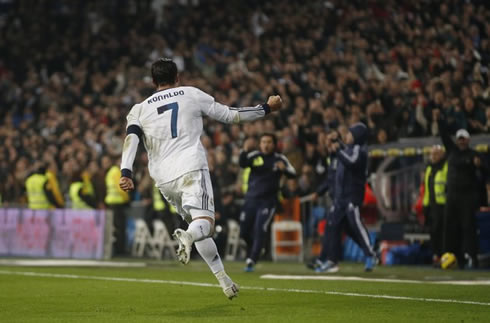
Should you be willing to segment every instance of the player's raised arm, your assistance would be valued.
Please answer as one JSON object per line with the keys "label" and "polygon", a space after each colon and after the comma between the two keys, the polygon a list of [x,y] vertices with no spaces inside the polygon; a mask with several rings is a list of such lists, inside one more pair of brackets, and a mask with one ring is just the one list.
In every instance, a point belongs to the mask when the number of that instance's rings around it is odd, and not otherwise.
{"label": "player's raised arm", "polygon": [[124,142],[122,155],[121,162],[121,172],[120,187],[125,191],[134,190],[134,184],[132,180],[132,170],[139,143],[143,134],[141,127],[138,120],[138,116],[141,108],[140,105],[134,105],[127,117],[128,122],[127,131],[126,129],[127,134]]}
{"label": "player's raised arm", "polygon": [[257,120],[272,112],[278,111],[282,106],[282,101],[280,96],[270,96],[267,102],[253,107],[230,107],[217,102],[212,97],[201,91],[198,99],[203,114],[221,122],[228,123],[240,123]]}

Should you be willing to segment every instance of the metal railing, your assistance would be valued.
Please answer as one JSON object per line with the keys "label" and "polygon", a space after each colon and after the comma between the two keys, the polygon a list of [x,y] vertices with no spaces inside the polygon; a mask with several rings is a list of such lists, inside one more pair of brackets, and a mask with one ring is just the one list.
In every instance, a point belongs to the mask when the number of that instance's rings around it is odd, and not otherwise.
{"label": "metal railing", "polygon": [[385,159],[376,172],[372,182],[373,186],[373,191],[377,200],[377,206],[382,216],[387,222],[402,221],[406,220],[413,211],[413,207],[417,200],[419,193],[419,189],[422,179],[422,175],[424,164],[421,162],[405,167],[390,171],[386,171],[389,167],[396,159],[396,157],[389,157]]}

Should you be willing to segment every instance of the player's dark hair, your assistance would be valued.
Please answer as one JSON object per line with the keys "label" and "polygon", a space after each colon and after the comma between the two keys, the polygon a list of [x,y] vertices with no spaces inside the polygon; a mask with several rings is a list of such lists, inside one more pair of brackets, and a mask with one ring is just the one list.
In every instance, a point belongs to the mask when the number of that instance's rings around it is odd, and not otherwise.
{"label": "player's dark hair", "polygon": [[170,85],[175,84],[177,80],[177,76],[178,72],[176,64],[170,59],[166,58],[160,58],[152,64],[151,68],[151,72],[153,83],[157,86],[166,85]]}
{"label": "player's dark hair", "polygon": [[264,137],[268,137],[272,138],[274,145],[274,147],[278,148],[277,147],[277,139],[276,135],[272,133],[266,132],[267,133],[263,133],[260,137],[259,140],[263,138]]}

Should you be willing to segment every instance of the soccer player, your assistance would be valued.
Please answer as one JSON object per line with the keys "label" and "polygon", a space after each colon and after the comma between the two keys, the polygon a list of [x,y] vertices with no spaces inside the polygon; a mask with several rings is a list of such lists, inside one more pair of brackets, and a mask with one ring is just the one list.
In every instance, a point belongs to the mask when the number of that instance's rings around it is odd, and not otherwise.
{"label": "soccer player", "polygon": [[224,123],[237,123],[255,120],[281,108],[282,102],[280,96],[271,96],[266,103],[252,107],[232,108],[216,102],[213,97],[196,88],[187,86],[179,86],[179,78],[176,65],[172,60],[163,58],[152,64],[151,71],[153,82],[156,87],[156,92],[142,102],[133,106],[127,117],[127,133],[122,154],[120,187],[127,191],[134,189],[132,178],[132,168],[139,141],[142,140],[148,153],[148,164],[150,175],[165,198],[189,224],[187,231],[176,229],[173,235],[180,245],[177,251],[178,259],[184,264],[188,263],[193,243],[218,280],[226,296],[230,299],[238,295],[238,287],[226,273],[215,243],[211,237],[214,229],[214,200],[205,150],[200,140],[203,129],[203,117],[208,116]]}
{"label": "soccer player", "polygon": [[245,197],[245,201],[242,214],[240,216],[240,234],[247,244],[247,254],[245,272],[252,272],[259,258],[269,225],[275,212],[280,185],[280,180],[283,174],[290,178],[296,177],[296,171],[285,156],[275,152],[277,140],[274,134],[266,133],[261,136],[259,144],[259,150],[252,150],[253,143],[253,139],[250,138],[245,141],[243,150],[240,155],[239,164],[242,168],[251,168],[248,184],[248,190]]}

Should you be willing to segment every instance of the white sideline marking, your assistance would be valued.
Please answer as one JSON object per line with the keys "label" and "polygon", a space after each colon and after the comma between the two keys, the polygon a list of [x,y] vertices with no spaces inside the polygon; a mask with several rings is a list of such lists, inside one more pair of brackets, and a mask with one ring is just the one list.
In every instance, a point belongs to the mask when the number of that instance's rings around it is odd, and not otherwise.
{"label": "white sideline marking", "polygon": [[479,286],[486,285],[490,285],[490,280],[471,280],[449,281],[429,281],[411,280],[395,279],[373,278],[367,278],[351,276],[326,276],[322,275],[317,276],[307,275],[280,275],[267,274],[259,277],[263,279],[288,280],[316,280],[339,281],[352,281],[375,282],[397,283],[420,284],[436,284],[459,285],[474,285]]}
{"label": "white sideline marking", "polygon": [[0,265],[25,266],[60,266],[58,267],[67,266],[72,266],[95,267],[145,267],[147,264],[140,262],[126,262],[104,261],[89,260],[61,259],[21,259],[23,260],[15,259],[0,259]]}
{"label": "white sideline marking", "polygon": [[[473,305],[490,306],[490,303],[474,301],[470,301],[450,299],[419,298],[417,297],[399,296],[385,295],[367,294],[344,292],[328,291],[301,289],[293,289],[266,287],[247,286],[241,286],[241,290],[254,290],[278,292],[301,293],[346,296],[356,297],[375,298],[395,300],[403,300],[429,302],[462,304]],[[133,282],[144,283],[166,284],[177,285],[185,285],[192,286],[222,288],[217,284],[204,283],[181,281],[148,279],[114,277],[95,276],[64,274],[27,272],[0,270],[0,274],[7,275],[14,275],[38,277],[64,278],[73,279],[83,279],[109,281]]]}

